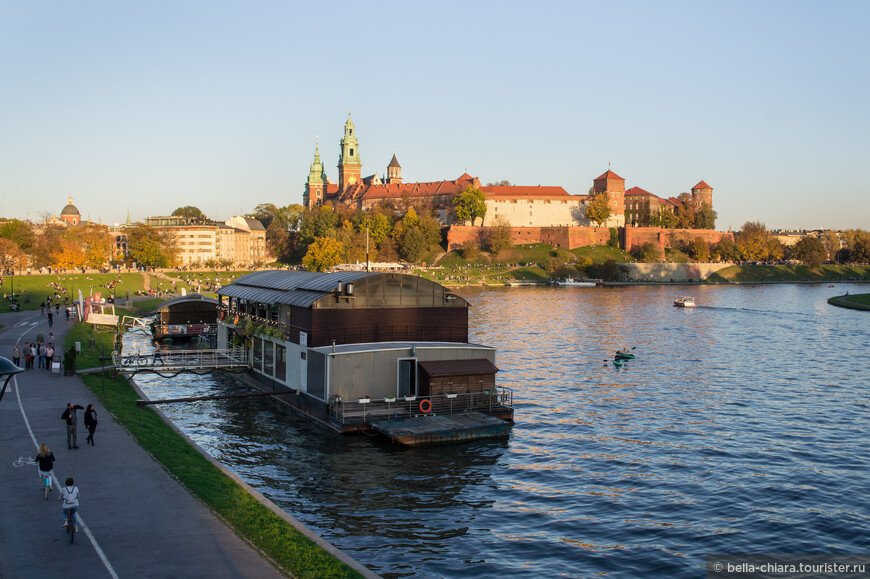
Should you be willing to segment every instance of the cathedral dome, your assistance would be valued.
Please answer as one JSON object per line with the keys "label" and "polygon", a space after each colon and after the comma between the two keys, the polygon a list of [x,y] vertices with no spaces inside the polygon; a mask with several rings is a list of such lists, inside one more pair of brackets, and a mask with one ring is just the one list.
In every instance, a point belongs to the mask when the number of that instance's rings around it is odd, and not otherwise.
{"label": "cathedral dome", "polygon": [[61,216],[80,216],[80,212],[73,203],[72,197],[68,197],[68,203],[61,212]]}

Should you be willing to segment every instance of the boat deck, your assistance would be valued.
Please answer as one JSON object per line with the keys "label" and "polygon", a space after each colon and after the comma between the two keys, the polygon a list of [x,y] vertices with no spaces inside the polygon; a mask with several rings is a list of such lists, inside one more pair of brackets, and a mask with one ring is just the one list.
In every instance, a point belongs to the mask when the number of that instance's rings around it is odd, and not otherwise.
{"label": "boat deck", "polygon": [[439,415],[427,415],[381,423],[377,422],[370,423],[374,430],[388,436],[393,442],[413,446],[472,440],[483,438],[503,437],[509,435],[511,423],[501,419],[478,412],[470,412],[465,414]]}

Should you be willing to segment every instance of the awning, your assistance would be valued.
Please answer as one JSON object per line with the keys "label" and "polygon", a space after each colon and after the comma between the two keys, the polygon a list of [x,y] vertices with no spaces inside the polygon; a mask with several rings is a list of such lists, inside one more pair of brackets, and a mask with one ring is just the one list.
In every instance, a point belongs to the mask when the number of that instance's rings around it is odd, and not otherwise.
{"label": "awning", "polygon": [[429,376],[445,376],[476,375],[493,374],[499,371],[497,367],[487,359],[481,358],[479,359],[445,360],[433,361],[419,361],[418,366],[424,370]]}

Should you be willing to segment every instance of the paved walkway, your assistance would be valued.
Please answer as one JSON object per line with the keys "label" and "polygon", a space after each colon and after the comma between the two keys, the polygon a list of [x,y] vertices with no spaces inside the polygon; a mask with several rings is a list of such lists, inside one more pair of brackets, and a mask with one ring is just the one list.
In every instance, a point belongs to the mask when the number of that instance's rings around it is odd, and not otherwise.
{"label": "paved walkway", "polygon": [[[0,577],[31,578],[66,577],[98,578],[102,577],[255,578],[282,577],[271,565],[176,482],[116,423],[77,377],[51,376],[47,370],[35,369],[16,375],[0,403]],[[62,528],[61,507],[54,495],[44,501],[35,465],[25,463],[36,454],[36,443],[46,443],[56,456],[54,474],[61,482],[71,475],[81,490],[81,522],[74,546],[69,544]],[[49,334],[47,319],[37,311],[0,314],[0,355],[10,358],[15,341],[34,341],[37,333]],[[100,417],[94,447],[84,443],[87,433],[83,425],[83,411],[78,411],[78,449],[67,449],[65,422],[59,419],[68,401],[85,407],[92,402]],[[62,317],[52,328],[59,344],[63,343],[68,326]],[[22,456],[25,464],[16,466]]]}

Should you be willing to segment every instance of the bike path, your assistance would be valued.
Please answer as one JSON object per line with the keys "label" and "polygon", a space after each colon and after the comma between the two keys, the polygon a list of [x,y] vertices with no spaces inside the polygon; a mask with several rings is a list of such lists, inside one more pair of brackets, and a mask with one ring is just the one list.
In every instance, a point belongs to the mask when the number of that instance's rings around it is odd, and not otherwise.
{"label": "bike path", "polygon": [[[124,429],[117,425],[78,377],[57,376],[39,368],[20,373],[10,383],[0,405],[0,577],[34,578],[57,577],[90,577],[266,578],[283,576],[249,544],[243,541],[169,475]],[[83,522],[71,546],[62,527],[61,504],[56,500],[57,490],[44,500],[35,464],[26,464],[37,452],[21,410],[18,394],[36,442],[46,443],[56,456],[54,475],[61,483],[71,475],[82,493],[80,511]],[[14,342],[34,341],[38,332],[49,335],[47,319],[37,312],[0,313],[0,355],[10,358]],[[100,419],[93,447],[85,443],[84,412],[78,411],[78,449],[67,449],[65,421],[59,419],[68,401],[83,406],[93,403]],[[60,345],[72,323],[57,319],[52,330]],[[93,547],[84,526],[91,533],[98,547]]]}

